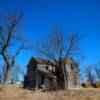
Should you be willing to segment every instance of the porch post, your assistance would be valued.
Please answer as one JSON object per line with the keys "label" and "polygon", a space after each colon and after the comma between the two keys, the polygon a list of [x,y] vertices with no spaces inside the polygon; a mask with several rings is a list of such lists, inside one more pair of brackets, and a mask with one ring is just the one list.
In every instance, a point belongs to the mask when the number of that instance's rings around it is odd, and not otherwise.
{"label": "porch post", "polygon": [[38,89],[38,65],[37,67],[37,71],[36,75],[37,73],[36,78],[36,92]]}

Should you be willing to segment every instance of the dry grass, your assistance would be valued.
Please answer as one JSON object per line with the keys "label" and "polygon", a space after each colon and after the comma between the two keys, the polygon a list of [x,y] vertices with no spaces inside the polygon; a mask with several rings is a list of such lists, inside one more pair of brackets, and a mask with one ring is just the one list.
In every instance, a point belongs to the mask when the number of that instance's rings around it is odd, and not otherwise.
{"label": "dry grass", "polygon": [[87,89],[71,90],[62,91],[54,92],[36,92],[29,90],[27,90],[15,85],[5,85],[4,89],[2,90],[4,91],[0,91],[0,100],[100,100],[100,89],[92,89],[94,88]]}

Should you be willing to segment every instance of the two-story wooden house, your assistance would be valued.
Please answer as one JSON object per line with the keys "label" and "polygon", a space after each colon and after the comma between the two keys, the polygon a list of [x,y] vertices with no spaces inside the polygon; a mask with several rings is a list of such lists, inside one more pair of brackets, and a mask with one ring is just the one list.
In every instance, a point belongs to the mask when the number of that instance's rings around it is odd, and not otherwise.
{"label": "two-story wooden house", "polygon": [[[58,88],[57,82],[57,78],[55,74],[55,68],[53,65],[52,67],[50,61],[35,57],[32,57],[29,62],[27,66],[27,75],[25,77],[24,86],[35,90],[37,89],[44,88],[51,90],[54,90]],[[78,70],[78,66],[72,58],[68,58],[66,61],[65,66],[65,70],[67,79],[68,83],[67,81],[68,88],[75,88],[79,87],[79,77]]]}

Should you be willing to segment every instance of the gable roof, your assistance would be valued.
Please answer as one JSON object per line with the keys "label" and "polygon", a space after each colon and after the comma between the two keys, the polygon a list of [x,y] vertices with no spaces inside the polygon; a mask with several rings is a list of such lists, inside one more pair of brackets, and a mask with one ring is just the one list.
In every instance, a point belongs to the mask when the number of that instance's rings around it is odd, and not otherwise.
{"label": "gable roof", "polygon": [[66,63],[68,63],[74,65],[73,67],[78,67],[78,63],[71,57],[67,57],[69,58],[66,58]]}
{"label": "gable roof", "polygon": [[40,58],[36,57],[32,57],[35,62],[40,63],[46,64],[49,65],[51,63],[49,62],[51,61]]}
{"label": "gable roof", "polygon": [[[51,65],[51,62],[48,60],[44,60],[46,59],[36,57],[32,57],[28,65],[32,66],[34,63],[42,64]],[[79,67],[78,66],[74,59],[70,57],[69,57],[67,58],[66,59],[66,63],[68,64],[72,64],[74,68],[75,67]],[[55,64],[58,64],[58,61],[56,61]]]}

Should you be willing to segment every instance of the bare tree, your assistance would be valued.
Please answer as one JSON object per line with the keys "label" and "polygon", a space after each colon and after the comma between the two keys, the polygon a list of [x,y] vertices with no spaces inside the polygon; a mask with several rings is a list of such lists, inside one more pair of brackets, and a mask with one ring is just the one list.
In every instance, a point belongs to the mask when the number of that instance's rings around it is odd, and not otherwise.
{"label": "bare tree", "polygon": [[0,73],[0,83],[1,85],[3,81],[3,77],[1,71]]}
{"label": "bare tree", "polygon": [[100,60],[95,66],[94,64],[94,69],[96,73],[98,80],[100,80]]}
{"label": "bare tree", "polygon": [[2,64],[1,67],[1,71],[0,75],[1,79],[1,83],[3,83],[4,80],[4,76],[6,72],[6,69],[5,64]]}
{"label": "bare tree", "polygon": [[96,73],[99,80],[100,80],[100,68],[99,67],[95,67],[94,69]]}
{"label": "bare tree", "polygon": [[99,63],[95,63],[97,64],[92,64],[87,66],[86,68],[85,66],[83,71],[82,69],[80,75],[82,83],[87,81],[88,82],[93,85],[94,83],[95,82],[100,80],[100,70]]}
{"label": "bare tree", "polygon": [[[24,49],[24,46],[23,37],[20,37],[17,32],[18,28],[18,25],[22,17],[22,14],[11,14],[3,16],[2,22],[3,21],[1,25],[0,23],[0,55],[3,59],[5,64],[4,67],[5,71],[4,76],[4,82],[2,83],[6,83],[7,80],[10,80],[11,76],[12,69],[15,64],[16,57],[17,57],[22,49]],[[14,49],[15,47],[15,51]]]}
{"label": "bare tree", "polygon": [[[56,70],[57,79],[59,84],[59,86],[61,89],[65,87],[66,84],[67,86],[67,79],[65,71],[64,64],[66,61],[68,57],[73,57],[73,56],[81,54],[80,52],[79,43],[78,45],[80,38],[78,35],[79,34],[74,33],[67,35],[63,33],[62,32],[60,28],[56,27],[52,33],[46,38],[44,39],[47,40],[43,42],[43,40],[38,46],[36,50],[37,53],[38,51],[38,54],[42,54],[44,56],[49,60],[50,60],[52,66],[55,66]],[[64,85],[62,84],[64,81]]]}
{"label": "bare tree", "polygon": [[95,77],[95,75],[93,73],[93,66],[92,65],[88,65],[90,66],[86,67],[85,72],[85,76],[86,74],[85,78],[86,77],[88,82],[92,84],[93,84]]}
{"label": "bare tree", "polygon": [[11,81],[12,84],[16,84],[18,81],[22,81],[20,79],[22,76],[24,79],[24,74],[25,74],[21,67],[17,65],[15,66],[14,66],[12,70]]}

